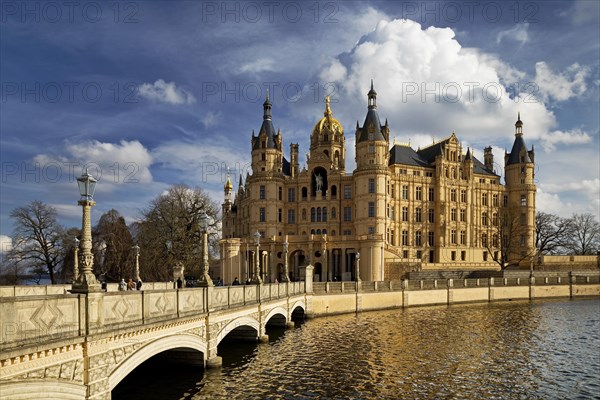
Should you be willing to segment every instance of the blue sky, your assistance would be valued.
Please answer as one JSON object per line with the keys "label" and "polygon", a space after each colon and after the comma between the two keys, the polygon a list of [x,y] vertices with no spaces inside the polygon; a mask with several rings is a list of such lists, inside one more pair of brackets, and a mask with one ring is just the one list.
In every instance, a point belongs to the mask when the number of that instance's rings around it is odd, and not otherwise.
{"label": "blue sky", "polygon": [[348,172],[354,168],[354,126],[364,119],[369,79],[374,79],[380,117],[389,120],[392,137],[416,148],[449,136],[452,132],[481,159],[484,146],[493,145],[498,172],[502,170],[504,149],[511,150],[517,112],[521,112],[527,146],[536,146],[537,209],[567,216],[575,212],[591,212],[598,216],[600,204],[599,109],[600,9],[597,1],[553,2],[367,2],[363,1],[281,2],[126,1],[122,2],[1,2],[0,47],[1,218],[0,229],[4,244],[12,231],[11,209],[37,198],[56,207],[65,227],[81,225],[76,180],[85,165],[99,179],[93,218],[114,207],[132,223],[149,201],[176,182],[204,188],[220,203],[227,166],[237,184],[240,169],[245,176],[249,164],[251,131],[260,129],[265,91],[270,87],[274,126],[282,132],[287,155],[290,143],[299,143],[302,164],[311,130],[324,111],[323,96],[331,95],[333,112],[345,128]]}

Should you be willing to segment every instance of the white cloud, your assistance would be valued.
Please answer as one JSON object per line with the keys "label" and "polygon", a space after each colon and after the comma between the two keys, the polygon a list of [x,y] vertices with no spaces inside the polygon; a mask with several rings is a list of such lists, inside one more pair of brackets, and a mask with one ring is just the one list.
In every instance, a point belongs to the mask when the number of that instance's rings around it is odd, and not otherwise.
{"label": "white cloud", "polygon": [[203,124],[205,128],[210,128],[216,126],[220,120],[221,120],[222,116],[221,112],[218,112],[208,111],[202,119],[201,121]]}
{"label": "white cloud", "polygon": [[567,14],[571,16],[572,23],[579,24],[589,22],[598,21],[600,14],[600,2],[592,0],[578,0],[574,2],[573,7]]}
{"label": "white cloud", "polygon": [[455,131],[460,140],[468,141],[478,148],[492,144],[511,143],[514,133],[514,123],[519,110],[527,127],[527,140],[537,139],[556,126],[555,115],[538,100],[519,93],[509,94],[505,86],[523,79],[525,74],[501,61],[497,56],[483,53],[477,49],[463,48],[456,39],[452,29],[431,27],[423,30],[420,24],[410,20],[381,20],[373,31],[363,36],[352,50],[336,57],[339,67],[333,62],[322,68],[320,76],[334,79],[338,70],[336,97],[345,105],[332,110],[341,121],[351,121],[366,112],[366,96],[371,78],[374,79],[380,118],[389,118],[391,133],[404,143],[410,137],[445,138]]}
{"label": "white cloud", "polygon": [[249,63],[242,65],[239,70],[240,73],[254,73],[254,74],[267,71],[276,71],[275,64],[274,60],[270,59],[262,58]]}
{"label": "white cloud", "polygon": [[191,104],[196,102],[195,97],[189,92],[179,87],[178,88],[174,82],[166,82],[162,79],[159,79],[152,84],[148,83],[144,83],[139,87],[138,92],[140,96],[156,101],[172,104]]}
{"label": "white cloud", "polygon": [[[104,184],[143,183],[152,182],[153,178],[149,168],[153,162],[153,158],[145,147],[137,140],[128,141],[123,139],[118,143],[107,143],[94,140],[83,142],[66,144],[66,154],[56,155],[40,154],[34,157],[34,161],[42,166],[47,165],[56,165],[61,167],[64,174],[66,171],[79,177],[79,170],[85,166],[89,167],[89,173]],[[75,178],[71,175],[70,179]]]}
{"label": "white cloud", "polygon": [[325,69],[320,72],[319,78],[324,82],[332,82],[339,81],[343,80],[346,76],[347,71],[345,67],[335,58]]}
{"label": "white cloud", "polygon": [[566,214],[565,216],[569,215],[570,211],[565,212],[565,209],[569,209],[572,208],[563,203],[559,195],[555,193],[548,193],[538,187],[536,194],[536,210],[538,211],[550,213],[558,215]]}
{"label": "white cloud", "polygon": [[528,32],[529,23],[518,23],[513,27],[509,29],[499,32],[496,36],[496,42],[497,44],[501,43],[503,39],[507,39],[517,41],[522,45],[529,41]]}
{"label": "white cloud", "polygon": [[[186,179],[204,188],[208,185],[224,185],[228,167],[230,171],[231,177],[234,184],[239,178],[240,170],[243,178],[250,169],[250,159],[246,148],[236,154],[236,147],[234,143],[224,141],[218,142],[212,140],[208,143],[165,142],[151,152],[156,161],[168,168],[186,172],[194,171],[194,175],[186,176]],[[223,197],[221,192],[219,198]],[[221,186],[218,190],[222,190]]]}
{"label": "white cloud", "polygon": [[574,129],[570,131],[562,131],[558,130],[550,132],[547,134],[541,137],[542,146],[546,152],[552,152],[555,148],[557,144],[563,144],[567,145],[576,144],[584,144],[592,142],[592,137],[586,132],[584,132],[579,129]]}
{"label": "white cloud", "polygon": [[11,250],[12,248],[12,238],[6,235],[0,235],[0,254],[4,254]]}
{"label": "white cloud", "polygon": [[570,66],[562,73],[555,74],[545,62],[541,61],[535,64],[536,74],[534,80],[538,88],[540,98],[547,102],[550,97],[557,101],[564,101],[576,96],[583,94],[587,89],[585,80],[589,73],[589,68],[575,63]]}

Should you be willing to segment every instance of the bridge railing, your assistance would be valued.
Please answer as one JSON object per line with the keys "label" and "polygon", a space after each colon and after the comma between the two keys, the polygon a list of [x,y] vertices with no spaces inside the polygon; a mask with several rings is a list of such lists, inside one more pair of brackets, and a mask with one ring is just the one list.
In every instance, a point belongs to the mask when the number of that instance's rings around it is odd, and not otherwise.
{"label": "bridge railing", "polygon": [[24,346],[30,346],[42,343],[65,340],[69,343],[78,337],[126,330],[133,327],[146,326],[150,327],[154,324],[175,322],[180,318],[199,316],[215,310],[230,309],[260,302],[280,299],[290,296],[303,294],[305,290],[305,282],[292,282],[257,285],[247,285],[205,288],[201,287],[194,288],[130,291],[103,292],[86,294],[61,294],[0,297],[0,349],[3,353]]}
{"label": "bridge railing", "polygon": [[[412,291],[457,288],[486,287],[503,287],[563,285],[577,284],[575,285],[600,284],[600,271],[583,272],[539,273],[535,272],[532,276],[529,271],[519,271],[519,273],[512,273],[505,277],[454,279],[431,279],[392,281],[362,281],[358,283],[358,292],[365,292],[401,291],[403,290]],[[345,292],[357,292],[357,284],[353,281],[343,281],[341,282],[313,282],[313,289],[316,294],[337,294]]]}

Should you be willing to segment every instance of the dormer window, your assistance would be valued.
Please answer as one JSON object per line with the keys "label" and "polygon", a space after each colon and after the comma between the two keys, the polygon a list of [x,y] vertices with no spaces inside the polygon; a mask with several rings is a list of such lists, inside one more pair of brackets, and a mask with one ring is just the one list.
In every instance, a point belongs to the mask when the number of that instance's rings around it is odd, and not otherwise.
{"label": "dormer window", "polygon": [[323,135],[323,140],[324,142],[328,142],[329,140],[328,135],[326,134]]}
{"label": "dormer window", "polygon": [[262,141],[261,146],[262,148],[266,148],[266,141]]}
{"label": "dormer window", "polygon": [[368,140],[374,140],[374,133],[373,131],[369,131],[368,134]]}

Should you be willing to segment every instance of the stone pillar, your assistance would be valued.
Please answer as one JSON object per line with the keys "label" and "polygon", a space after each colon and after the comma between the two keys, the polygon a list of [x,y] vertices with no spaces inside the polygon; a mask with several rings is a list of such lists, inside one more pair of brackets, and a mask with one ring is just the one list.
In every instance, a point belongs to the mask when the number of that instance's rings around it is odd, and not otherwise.
{"label": "stone pillar", "polygon": [[100,284],[93,273],[93,261],[92,244],[91,223],[91,219],[90,215],[91,209],[95,204],[95,202],[91,200],[81,200],[77,203],[82,206],[82,238],[80,242],[81,251],[79,255],[80,259],[79,262],[81,269],[79,276],[72,286],[72,293],[82,293],[99,292],[102,290]]}
{"label": "stone pillar", "polygon": [[305,271],[305,291],[308,295],[313,293],[313,275],[314,267],[310,264],[306,266]]}

